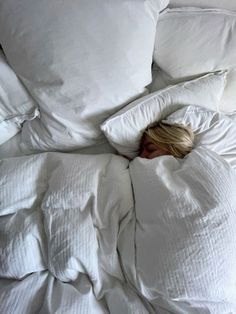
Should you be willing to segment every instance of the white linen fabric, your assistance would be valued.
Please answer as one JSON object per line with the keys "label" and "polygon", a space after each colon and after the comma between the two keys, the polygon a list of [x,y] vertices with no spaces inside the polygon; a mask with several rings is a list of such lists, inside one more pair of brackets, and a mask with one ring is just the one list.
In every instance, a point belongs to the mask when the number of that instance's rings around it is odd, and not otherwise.
{"label": "white linen fabric", "polygon": [[68,313],[72,314],[81,313],[88,313],[89,311],[93,311],[93,313],[108,313],[103,303],[98,301],[93,294],[89,279],[84,275],[80,275],[79,282],[71,284],[65,283],[58,280],[47,271],[36,273],[31,274],[22,280],[20,281],[6,280],[0,280],[0,308],[3,309],[5,314],[16,313],[35,313],[39,314],[52,313]]}
{"label": "white linen fabric", "polygon": [[[168,9],[163,12],[158,21],[154,53],[154,60],[160,69],[153,84],[152,90],[160,89],[171,84],[175,84],[188,79],[196,77],[205,73],[220,70],[228,70],[227,84],[220,104],[219,109],[224,112],[230,112],[236,109],[236,60],[235,56],[236,44],[236,12],[217,9],[183,8],[177,8],[175,9]],[[208,30],[215,30],[213,32]]]}
{"label": "white linen fabric", "polygon": [[[185,106],[166,117],[166,121],[170,123],[177,123],[190,126],[195,134],[195,138],[194,143],[195,147],[200,145],[214,151],[220,155],[235,168],[236,166],[236,140],[235,136],[236,132],[236,113],[227,114],[227,115],[201,107],[195,106]],[[6,158],[27,155],[31,155],[33,151],[25,150],[21,142],[21,133],[18,133],[17,135],[7,142],[0,146],[0,158]],[[102,144],[95,146],[83,148],[73,152],[77,154],[104,154],[111,153],[116,154],[116,149],[107,142],[102,143]],[[224,141],[226,137],[228,141]]]}
{"label": "white linen fabric", "polygon": [[106,120],[101,127],[111,145],[115,147],[119,153],[130,158],[137,156],[139,147],[139,143],[144,130],[150,125],[165,118],[170,114],[184,106],[189,105],[198,105],[212,110],[216,110],[223,93],[225,84],[225,72],[216,72],[218,73],[208,74],[200,78],[173,86],[170,86],[162,90],[153,93],[133,102]]}
{"label": "white linen fabric", "polygon": [[236,4],[235,0],[223,0],[225,1],[219,0],[213,0],[209,1],[201,0],[170,0],[169,5],[169,7],[189,7],[208,8],[218,8],[227,10],[236,11]]}
{"label": "white linen fabric", "polygon": [[133,213],[133,199],[127,159],[110,154],[93,156],[85,155],[74,155],[55,153],[45,153],[36,155],[12,158],[1,160],[0,167],[0,234],[0,312],[5,314],[16,313],[54,313],[58,311],[62,313],[149,313],[148,307],[144,302],[128,285],[123,275],[117,250],[117,243],[120,233]]}
{"label": "white linen fabric", "polygon": [[38,150],[62,150],[67,151],[97,143],[102,135],[99,125],[110,115],[132,100],[143,94],[146,86],[151,82],[151,67],[158,14],[168,4],[169,0],[133,0],[129,1],[121,0],[89,1],[85,0],[53,1],[22,0],[19,5],[13,0],[6,1],[0,0],[0,41],[10,64],[39,104],[41,118],[24,124],[23,131],[23,140],[29,147]]}
{"label": "white linen fabric", "polygon": [[228,114],[226,115],[231,119],[236,122],[236,111]]}
{"label": "white linen fabric", "polygon": [[[26,147],[22,141],[22,136],[21,131],[8,141],[0,146],[0,157],[1,159],[5,158],[21,156],[30,155],[34,153],[34,151],[27,146]],[[110,153],[117,154],[115,148],[110,145],[106,139],[103,139],[105,140],[101,143],[97,145],[86,147],[76,150],[75,150],[71,153],[75,154],[105,154]]]}
{"label": "white linen fabric", "polygon": [[22,127],[22,123],[26,120],[31,120],[38,116],[39,114],[35,103],[23,86],[17,77],[14,72],[8,64],[3,53],[0,48],[0,145],[7,141],[20,131]]}
{"label": "white linen fabric", "polygon": [[236,221],[236,172],[226,161],[215,153],[202,147],[198,147],[183,159],[176,159],[172,156],[163,156],[151,160],[139,158],[134,159],[130,165],[130,170],[134,192],[136,213],[133,218],[133,222],[124,231],[120,239],[119,248],[126,274],[131,282],[141,294],[145,296],[154,307],[161,304],[164,308],[172,313],[205,314],[227,314],[236,312],[236,231],[235,227]]}
{"label": "white linen fabric", "polygon": [[[236,173],[228,164],[213,153],[202,148],[198,148],[182,161],[169,156],[165,156],[151,160],[137,158],[131,164],[130,169],[136,204],[136,213],[134,213],[133,193],[127,159],[110,154],[102,155],[76,155],[56,153],[49,153],[11,158],[0,161],[0,312],[6,314],[17,313],[54,313],[65,308],[67,313],[129,313],[146,314],[155,313],[166,314],[173,313],[207,314],[212,313],[225,314],[235,310],[234,292],[236,271],[235,228],[235,187]],[[214,267],[205,280],[201,281],[202,276],[206,275],[214,262]],[[178,293],[183,296],[178,299],[172,297]],[[198,292],[197,298],[189,298]],[[119,255],[117,249],[119,243]]]}
{"label": "white linen fabric", "polygon": [[230,163],[232,167],[236,169],[236,122],[231,117],[215,111],[209,110],[205,108],[193,106],[188,106],[178,110],[166,118],[166,121],[170,123],[176,123],[185,125],[190,126],[193,131],[195,136],[194,141],[195,147],[202,146],[215,152],[219,155],[223,157],[226,161]]}

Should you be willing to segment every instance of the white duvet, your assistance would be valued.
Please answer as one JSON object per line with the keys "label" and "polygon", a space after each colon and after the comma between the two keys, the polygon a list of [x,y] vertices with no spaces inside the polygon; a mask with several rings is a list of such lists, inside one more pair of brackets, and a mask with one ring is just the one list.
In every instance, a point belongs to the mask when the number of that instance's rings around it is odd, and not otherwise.
{"label": "white duvet", "polygon": [[73,155],[54,153],[46,153],[32,156],[13,158],[1,161],[0,168],[0,260],[0,313],[8,314],[27,313],[138,313],[148,313],[141,300],[128,286],[122,272],[117,251],[117,239],[126,221],[132,213],[133,207],[133,200],[127,160],[121,157],[109,154],[92,156],[84,155]]}
{"label": "white duvet", "polygon": [[[151,160],[136,158],[130,165],[130,174],[127,159],[110,154],[102,155],[75,155],[55,153],[47,153],[1,160],[0,168],[0,313],[9,314],[16,313],[133,313],[137,314],[150,313],[214,313],[221,314],[236,313],[236,192],[236,172],[227,162],[214,153],[200,147],[183,160],[177,160],[169,155]],[[133,192],[135,199],[135,212],[134,209]]]}
{"label": "white duvet", "polygon": [[[197,147],[181,161],[171,156],[164,156],[150,160],[137,157],[130,165],[130,172],[134,190],[136,215],[121,237],[119,247],[126,274],[133,286],[152,304],[155,309],[161,305],[172,313],[201,314],[215,313],[220,314],[236,313],[236,172],[224,159],[215,153],[202,147]],[[128,237],[133,240],[127,241]]]}

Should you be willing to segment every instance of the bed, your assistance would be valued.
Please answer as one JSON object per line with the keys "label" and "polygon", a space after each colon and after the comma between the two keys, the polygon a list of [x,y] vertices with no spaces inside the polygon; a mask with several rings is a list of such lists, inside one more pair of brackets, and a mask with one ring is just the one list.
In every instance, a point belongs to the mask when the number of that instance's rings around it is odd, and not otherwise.
{"label": "bed", "polygon": [[[236,58],[236,6],[234,1],[188,1],[146,0],[98,1],[72,0],[68,1],[0,0],[0,272],[0,314],[22,313],[90,313],[227,314],[236,313]],[[183,159],[177,159],[172,156],[163,156],[150,160],[138,157],[139,144],[145,127],[164,119],[169,123],[189,125],[195,133],[194,150]]]}

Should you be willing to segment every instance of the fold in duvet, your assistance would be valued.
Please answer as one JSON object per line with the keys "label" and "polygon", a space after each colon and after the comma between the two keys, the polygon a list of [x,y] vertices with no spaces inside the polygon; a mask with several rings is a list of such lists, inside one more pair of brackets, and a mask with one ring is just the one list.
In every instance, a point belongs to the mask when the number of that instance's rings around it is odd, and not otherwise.
{"label": "fold in duvet", "polygon": [[143,313],[148,313],[142,301],[128,286],[122,272],[117,251],[117,237],[133,212],[133,199],[130,179],[128,169],[128,161],[121,157],[109,154],[96,156],[62,154],[58,153],[46,153],[27,157],[21,157],[2,160],[0,165],[1,179],[0,201],[1,200],[0,235],[0,313],[18,313],[125,313],[130,312],[137,313],[137,309]]}
{"label": "fold in duvet", "polygon": [[177,160],[171,156],[165,156],[151,160],[137,158],[129,164],[125,158],[111,154],[101,155],[76,155],[57,153],[46,153],[0,160],[0,313],[8,314],[29,313],[143,313],[228,313],[235,310],[235,280],[232,270],[236,262],[236,225],[235,195],[236,177],[235,170],[219,156],[211,152],[198,147],[183,160]]}

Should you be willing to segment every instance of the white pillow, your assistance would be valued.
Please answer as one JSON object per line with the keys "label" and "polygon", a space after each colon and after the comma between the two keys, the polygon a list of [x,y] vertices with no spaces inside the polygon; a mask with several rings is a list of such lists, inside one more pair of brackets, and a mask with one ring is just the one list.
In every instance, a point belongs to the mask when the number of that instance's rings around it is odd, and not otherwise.
{"label": "white pillow", "polygon": [[133,158],[137,155],[142,134],[146,127],[157,121],[164,119],[170,114],[184,106],[189,105],[198,105],[212,110],[216,110],[224,90],[225,80],[225,72],[220,72],[218,73],[209,74],[195,80],[168,87],[164,89],[146,96],[133,102],[104,122],[101,127],[111,145],[115,147],[119,153],[128,157]]}
{"label": "white pillow", "polygon": [[189,106],[178,110],[166,118],[167,121],[171,123],[177,123],[190,126],[194,132],[195,136],[194,143],[195,141],[195,147],[202,146],[206,148],[215,152],[220,155],[236,169],[236,124],[234,120],[229,117],[221,113],[203,108],[201,107]]}
{"label": "white pillow", "polygon": [[236,59],[235,55],[236,47],[236,12],[226,11],[218,9],[178,8],[180,9],[167,9],[160,17],[157,26],[157,31],[155,43],[154,60],[158,66],[162,71],[158,73],[152,90],[162,88],[170,84],[175,84],[188,79],[196,77],[205,73],[220,70],[228,70],[227,83],[219,108],[221,111],[228,112],[236,110]]}
{"label": "white pillow", "polygon": [[0,145],[7,141],[20,131],[22,127],[22,123],[26,120],[30,120],[36,117],[39,113],[34,102],[23,86],[19,80],[16,76],[14,72],[7,63],[4,55],[0,49]]}
{"label": "white pillow", "polygon": [[219,8],[229,10],[236,11],[236,2],[233,0],[223,0],[225,1],[219,0],[213,0],[209,1],[203,0],[170,0],[169,7],[191,7],[210,8]]}
{"label": "white pillow", "polygon": [[39,104],[42,119],[37,119],[24,125],[22,134],[23,140],[29,147],[41,150],[69,150],[97,143],[102,134],[99,125],[110,115],[130,101],[142,95],[151,80],[151,66],[158,13],[168,4],[169,0],[119,0],[105,0],[101,1],[91,0],[73,0],[63,1],[53,0],[49,2],[45,0],[22,0],[19,5],[13,0],[0,0],[0,41],[9,62]]}

